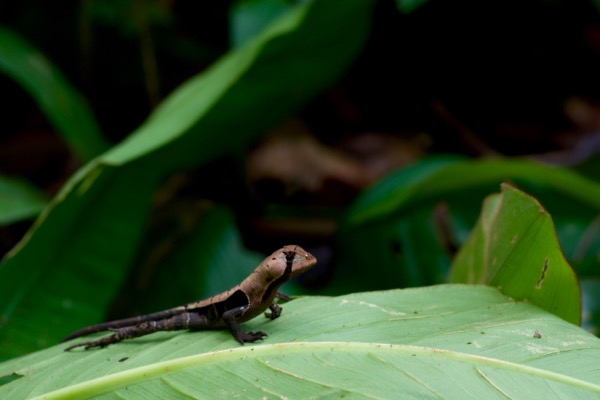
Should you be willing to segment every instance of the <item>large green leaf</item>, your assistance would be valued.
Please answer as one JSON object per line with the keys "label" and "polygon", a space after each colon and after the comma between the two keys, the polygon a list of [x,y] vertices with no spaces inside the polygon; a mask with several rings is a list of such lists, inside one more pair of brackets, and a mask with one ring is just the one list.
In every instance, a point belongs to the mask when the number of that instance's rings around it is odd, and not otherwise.
{"label": "large green leaf", "polygon": [[443,398],[454,399],[477,398],[597,398],[600,394],[600,370],[595,366],[600,355],[600,339],[530,304],[516,302],[488,286],[447,285],[434,287],[353,294],[330,298],[304,298],[285,304],[282,316],[274,321],[258,318],[246,324],[245,329],[268,331],[269,335],[262,343],[238,345],[227,332],[159,333],[95,350],[64,352],[64,344],[0,364],[0,379],[5,378],[6,383],[0,387],[0,397],[7,398],[112,398],[182,397],[203,398],[242,396],[246,398],[370,397],[376,398]]}
{"label": "large green leaf", "polygon": [[0,176],[0,225],[7,225],[22,220],[35,218],[47,204],[44,194],[33,186],[22,180]]}
{"label": "large green leaf", "polygon": [[338,1],[312,1],[295,9],[274,22],[260,35],[227,55],[204,73],[192,78],[165,100],[141,127],[120,144],[83,167],[63,188],[18,247],[11,252],[0,266],[0,358],[7,358],[47,346],[77,327],[99,321],[122,283],[137,253],[150,209],[151,197],[159,182],[170,172],[193,166],[235,151],[293,113],[310,98],[338,78],[360,49],[368,33],[371,11],[374,1]]}
{"label": "large green leaf", "polygon": [[502,184],[502,193],[489,196],[485,201],[480,219],[467,242],[454,259],[450,282],[475,283],[482,283],[498,287],[506,294],[518,300],[526,300],[557,315],[574,324],[579,324],[581,316],[580,293],[576,276],[561,252],[550,216],[538,201],[508,184]]}
{"label": "large green leaf", "polygon": [[[105,162],[112,165],[120,165],[145,156],[151,156],[160,161],[162,169],[174,170],[196,165],[210,155],[230,154],[292,115],[310,98],[339,78],[361,47],[368,33],[370,14],[374,1],[336,1],[327,2],[313,1],[297,7],[272,23],[257,37],[229,53],[203,73],[193,78],[166,99],[142,126],[126,139],[122,146],[116,146],[103,157]],[[333,28],[330,24],[332,20],[340,21]]]}
{"label": "large green leaf", "polygon": [[109,143],[102,135],[93,115],[86,102],[75,88],[74,89],[59,70],[42,54],[28,43],[13,32],[0,26],[0,71],[8,75],[20,84],[36,101],[49,120],[75,153],[83,160],[87,161],[109,148]]}

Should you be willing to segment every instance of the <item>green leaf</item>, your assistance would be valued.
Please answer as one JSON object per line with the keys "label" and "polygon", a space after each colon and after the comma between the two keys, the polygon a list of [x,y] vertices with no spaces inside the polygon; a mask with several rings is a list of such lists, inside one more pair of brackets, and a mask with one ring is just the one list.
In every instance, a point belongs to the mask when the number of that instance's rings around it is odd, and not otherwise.
{"label": "green leaf", "polygon": [[232,47],[237,47],[258,34],[272,21],[284,14],[294,7],[296,1],[284,0],[237,0],[232,6],[230,10],[230,40]]}
{"label": "green leaf", "polygon": [[[497,190],[499,184],[506,180],[513,181],[540,199],[552,214],[565,254],[580,274],[595,276],[600,238],[592,235],[597,224],[594,220],[600,210],[600,184],[567,169],[547,166],[515,159],[491,160],[469,160],[451,156],[441,156],[428,158],[391,174],[362,194],[349,209],[338,233],[340,264],[343,268],[337,268],[330,293],[343,293],[347,287],[356,290],[428,285],[446,281],[453,251],[464,243],[477,219],[482,201],[488,194]],[[377,267],[377,272],[365,277],[362,271]]]}
{"label": "green leaf", "polygon": [[373,1],[354,0],[312,1],[295,9],[273,23],[259,36],[228,54],[205,72],[191,79],[170,95],[142,125],[123,142],[90,162],[70,179],[17,248],[13,249],[0,266],[0,358],[7,358],[41,348],[58,340],[72,330],[101,320],[122,284],[137,254],[150,210],[152,194],[166,175],[235,152],[298,110],[305,102],[340,76],[360,49],[369,31]]}
{"label": "green leaf", "polygon": [[328,294],[340,294],[350,291],[386,289],[399,287],[420,286],[446,282],[448,266],[450,262],[449,256],[439,243],[438,233],[432,223],[432,208],[422,207],[416,209],[401,218],[353,227],[344,227],[338,232],[339,256],[332,280],[325,289]]}
{"label": "green leaf", "polygon": [[502,193],[489,196],[485,201],[480,219],[467,242],[457,255],[453,263],[450,282],[482,283],[501,288],[502,292],[518,300],[526,300],[574,324],[579,324],[581,316],[580,293],[576,276],[561,252],[550,215],[536,199],[507,184],[502,184]]}
{"label": "green leaf", "polygon": [[[230,52],[203,73],[192,78],[164,101],[141,127],[131,134],[120,146],[116,146],[103,156],[104,162],[113,165],[122,165],[149,155],[160,161],[162,170],[172,171],[190,167],[224,154],[232,154],[289,117],[312,97],[339,78],[345,69],[361,48],[368,33],[371,9],[375,1],[345,1],[338,0],[328,2],[312,1],[297,7],[275,21],[260,35],[245,45]],[[332,20],[340,21],[333,30],[330,24]]]}
{"label": "green leaf", "polygon": [[[122,168],[117,175],[114,169],[102,168],[96,160],[88,165],[95,174],[89,173],[84,169],[71,180],[51,202],[48,208],[38,219],[20,244],[10,251],[0,267],[0,359],[13,357],[54,343],[68,330],[83,325],[81,321],[103,319],[105,309],[121,284],[123,277],[135,254],[135,245],[140,240],[143,225],[150,208],[150,198],[158,178],[142,168]],[[120,193],[109,188],[127,188]]]}
{"label": "green leaf", "polygon": [[600,184],[585,178],[567,169],[547,166],[532,162],[512,159],[492,160],[462,160],[457,157],[432,157],[391,174],[357,199],[349,213],[347,223],[353,225],[368,223],[387,218],[411,207],[432,199],[441,198],[446,194],[484,184],[496,185],[506,180],[526,181],[554,188],[562,194],[573,198],[600,211]]}
{"label": "green leaf", "polygon": [[[265,256],[246,250],[243,246],[240,235],[232,215],[225,207],[211,207],[213,208],[188,212],[180,223],[184,225],[178,232],[158,230],[161,235],[158,241],[151,241],[144,246],[144,258],[140,263],[144,268],[135,276],[147,286],[141,293],[131,293],[131,299],[127,299],[127,304],[141,304],[137,312],[147,313],[184,304],[222,292],[238,284],[252,272]],[[160,268],[152,263],[163,264],[169,268]],[[194,213],[202,213],[194,221]],[[164,260],[160,260],[161,254],[166,254]]]}
{"label": "green leaf", "polygon": [[199,398],[231,397],[241,393],[248,398],[276,397],[299,398],[335,396],[351,397],[396,398],[400,392],[404,397],[461,399],[468,398],[595,398],[600,395],[600,370],[594,367],[600,354],[600,339],[530,304],[515,302],[488,286],[445,285],[435,287],[362,293],[330,298],[316,297],[295,300],[285,305],[282,317],[272,322],[260,317],[244,325],[246,329],[267,331],[269,335],[264,342],[240,346],[225,331],[191,332],[162,332],[96,350],[64,352],[64,344],[0,364],[0,376],[23,376],[0,387],[0,398],[85,398],[93,396],[129,398],[145,398],[150,392],[154,397],[171,398],[183,396]]}
{"label": "green leaf", "polygon": [[0,225],[6,225],[23,220],[35,218],[43,209],[46,205],[47,201],[44,194],[26,181],[8,177],[0,176]]}
{"label": "green leaf", "polygon": [[94,117],[85,100],[80,94],[67,80],[57,68],[42,54],[28,43],[13,32],[0,26],[0,71],[8,75],[22,86],[36,101],[49,120],[71,148],[84,162],[109,149],[109,142],[103,137]]}

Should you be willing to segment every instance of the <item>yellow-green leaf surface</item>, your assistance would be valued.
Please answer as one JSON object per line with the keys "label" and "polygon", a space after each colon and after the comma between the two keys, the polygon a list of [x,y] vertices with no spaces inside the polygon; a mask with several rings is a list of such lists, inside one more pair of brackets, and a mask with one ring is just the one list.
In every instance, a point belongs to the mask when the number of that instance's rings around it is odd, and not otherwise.
{"label": "yellow-green leaf surface", "polygon": [[598,398],[600,394],[600,369],[596,367],[600,352],[600,339],[531,304],[516,302],[490,287],[465,285],[443,285],[423,288],[360,293],[336,297],[312,297],[295,300],[285,305],[283,315],[275,321],[258,318],[244,325],[245,329],[266,331],[269,335],[263,342],[239,346],[226,331],[157,333],[100,349],[65,352],[63,344],[0,364],[0,398],[40,398],[49,399],[118,398],[125,399],[158,398],[287,398],[328,397],[488,399],[501,398]]}
{"label": "yellow-green leaf surface", "polygon": [[480,218],[466,244],[462,247],[453,264],[451,282],[483,283],[498,287],[506,294],[516,299],[529,301],[575,324],[579,324],[581,311],[580,294],[576,276],[561,252],[550,215],[536,199],[507,184],[502,184],[502,193],[489,196],[485,200]]}

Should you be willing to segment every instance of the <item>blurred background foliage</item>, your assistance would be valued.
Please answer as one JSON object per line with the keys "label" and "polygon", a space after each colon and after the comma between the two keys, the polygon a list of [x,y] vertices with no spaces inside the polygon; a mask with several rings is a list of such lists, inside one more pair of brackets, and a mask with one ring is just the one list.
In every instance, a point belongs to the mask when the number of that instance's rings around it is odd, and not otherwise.
{"label": "blurred background foliage", "polygon": [[82,0],[54,3],[35,1],[0,4],[0,97],[3,127],[0,131],[0,249],[5,256],[0,267],[0,359],[51,345],[72,330],[98,321],[170,307],[216,293],[238,283],[266,255],[285,244],[298,243],[318,257],[319,265],[288,291],[325,294],[446,283],[451,262],[477,220],[485,197],[507,180],[537,198],[551,214],[564,255],[580,277],[586,328],[597,331],[600,249],[600,85],[600,16],[597,2],[584,0],[499,2],[422,0],[336,1],[250,0],[203,2],[168,0]]}

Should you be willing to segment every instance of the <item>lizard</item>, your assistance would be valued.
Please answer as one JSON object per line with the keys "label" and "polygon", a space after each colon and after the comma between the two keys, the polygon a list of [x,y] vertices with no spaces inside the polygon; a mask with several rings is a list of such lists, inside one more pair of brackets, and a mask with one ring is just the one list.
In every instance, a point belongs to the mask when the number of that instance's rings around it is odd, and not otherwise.
{"label": "lizard", "polygon": [[236,340],[242,344],[263,339],[267,334],[263,332],[243,332],[239,325],[265,312],[268,307],[271,312],[264,315],[272,320],[280,316],[282,309],[275,301],[275,297],[287,298],[277,291],[280,286],[313,267],[317,261],[315,257],[297,245],[288,245],[276,251],[259,264],[257,268],[244,280],[235,287],[206,299],[150,314],[97,324],[77,330],[63,339],[61,343],[95,332],[112,331],[113,334],[89,341],[68,346],[65,351],[80,347],[87,349],[95,347],[102,348],[120,341],[150,334],[158,331],[228,329]]}

